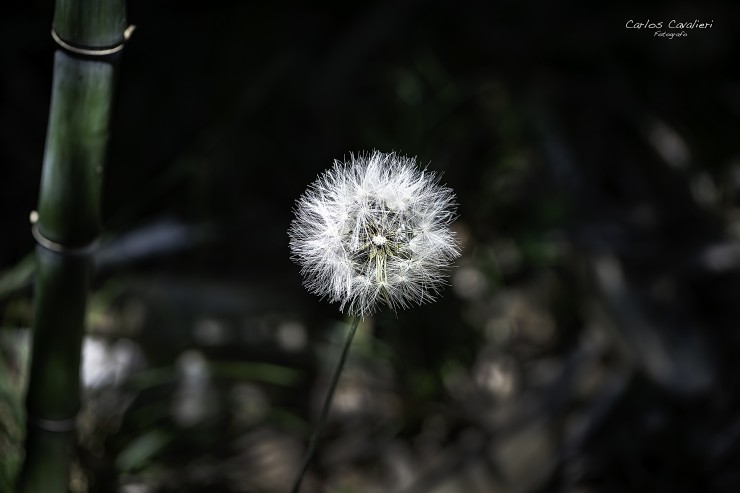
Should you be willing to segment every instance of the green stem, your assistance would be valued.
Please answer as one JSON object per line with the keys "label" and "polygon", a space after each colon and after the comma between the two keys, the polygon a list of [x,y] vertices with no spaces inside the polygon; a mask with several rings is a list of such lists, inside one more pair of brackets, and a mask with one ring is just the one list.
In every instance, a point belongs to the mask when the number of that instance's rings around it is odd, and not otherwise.
{"label": "green stem", "polygon": [[116,57],[98,52],[122,43],[125,37],[125,0],[56,0],[54,37],[64,48],[55,53],[51,103],[34,235],[38,244],[36,251],[37,273],[34,297],[33,339],[26,401],[27,427],[24,464],[18,480],[18,491],[22,493],[66,493],[69,489],[70,461],[75,441],[74,425],[80,405],[80,360],[88,291],[92,272],[92,255],[100,230],[100,206],[101,180],[108,139]]}
{"label": "green stem", "polygon": [[310,438],[304,461],[293,485],[291,492],[298,493],[305,473],[313,457],[319,439],[327,420],[333,397],[342,371],[355,333],[359,324],[359,318],[355,317],[352,322],[344,344],[340,358],[336,367],[326,396],[323,405],[318,423]]}

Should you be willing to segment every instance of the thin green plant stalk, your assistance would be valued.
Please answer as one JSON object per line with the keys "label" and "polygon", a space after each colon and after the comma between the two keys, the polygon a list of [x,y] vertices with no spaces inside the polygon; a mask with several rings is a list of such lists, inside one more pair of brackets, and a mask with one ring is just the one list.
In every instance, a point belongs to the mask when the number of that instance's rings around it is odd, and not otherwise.
{"label": "thin green plant stalk", "polygon": [[26,422],[25,459],[18,481],[18,493],[66,493],[69,488],[70,466],[75,440],[75,424],[80,405],[80,363],[87,299],[93,267],[92,255],[100,230],[100,202],[102,173],[107,146],[116,60],[130,31],[126,26],[125,0],[56,0],[52,36],[60,48],[55,53],[51,103],[37,213],[32,213],[33,233],[37,242],[36,253],[37,272],[34,301],[33,339],[26,402]]}
{"label": "thin green plant stalk", "polygon": [[345,341],[340,358],[334,371],[327,394],[324,400],[318,423],[309,440],[308,446],[304,460],[291,490],[291,493],[299,493],[302,481],[315,452],[318,442],[326,423],[335,391],[341,374],[353,339],[359,324],[359,317],[354,317]]}

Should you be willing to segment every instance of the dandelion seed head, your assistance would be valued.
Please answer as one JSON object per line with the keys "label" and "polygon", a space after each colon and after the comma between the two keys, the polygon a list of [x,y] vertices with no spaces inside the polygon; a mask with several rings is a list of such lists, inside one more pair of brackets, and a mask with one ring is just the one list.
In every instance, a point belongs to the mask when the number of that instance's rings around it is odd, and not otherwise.
{"label": "dandelion seed head", "polygon": [[293,260],[299,263],[307,291],[339,304],[340,310],[359,316],[370,315],[383,305],[398,309],[433,301],[446,282],[449,266],[459,255],[459,246],[449,226],[455,217],[455,196],[450,188],[440,185],[434,173],[419,170],[413,158],[375,151],[371,153],[351,157],[347,162],[336,161],[333,167],[318,177],[297,201],[295,217],[289,229],[290,245]]}

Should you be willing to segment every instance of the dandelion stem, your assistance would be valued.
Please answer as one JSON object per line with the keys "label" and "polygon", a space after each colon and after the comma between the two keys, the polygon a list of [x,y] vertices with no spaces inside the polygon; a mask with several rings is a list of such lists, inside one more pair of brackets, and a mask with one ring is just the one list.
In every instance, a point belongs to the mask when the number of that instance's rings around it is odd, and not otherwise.
{"label": "dandelion stem", "polygon": [[301,483],[307,469],[314,455],[317,444],[326,422],[336,388],[346,360],[351,344],[359,323],[359,317],[354,317],[345,341],[343,349],[336,367],[326,396],[324,400],[318,423],[311,436],[303,463],[294,483],[292,488],[291,493],[298,493],[300,489]]}

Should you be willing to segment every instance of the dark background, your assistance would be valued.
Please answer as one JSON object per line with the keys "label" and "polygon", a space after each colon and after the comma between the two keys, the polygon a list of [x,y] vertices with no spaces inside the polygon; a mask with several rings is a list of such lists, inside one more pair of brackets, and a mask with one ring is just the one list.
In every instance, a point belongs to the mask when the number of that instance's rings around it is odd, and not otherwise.
{"label": "dark background", "polygon": [[[456,191],[460,205],[456,229],[465,251],[440,302],[398,314],[384,313],[362,323],[323,445],[306,483],[306,491],[737,492],[740,488],[737,353],[740,288],[740,81],[738,77],[740,10],[731,2],[624,3],[603,6],[531,2],[280,2],[267,6],[245,2],[137,1],[129,1],[129,20],[138,26],[120,62],[103,202],[104,235],[91,305],[89,345],[103,355],[88,390],[73,491],[124,491],[138,485],[149,491],[286,491],[315,418],[346,326],[336,308],[306,294],[287,248],[287,231],[296,197],[334,160],[372,149],[416,156]],[[6,4],[0,25],[0,268],[4,273],[0,301],[6,361],[18,361],[7,380],[22,386],[22,343],[12,335],[30,324],[29,215],[37,200],[52,74],[51,1]],[[629,20],[713,22],[713,27],[673,39],[654,37],[652,29],[625,29]],[[17,454],[12,420],[6,417],[7,455]]]}

